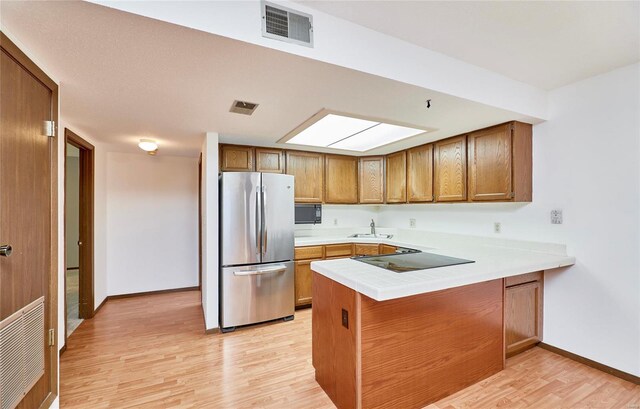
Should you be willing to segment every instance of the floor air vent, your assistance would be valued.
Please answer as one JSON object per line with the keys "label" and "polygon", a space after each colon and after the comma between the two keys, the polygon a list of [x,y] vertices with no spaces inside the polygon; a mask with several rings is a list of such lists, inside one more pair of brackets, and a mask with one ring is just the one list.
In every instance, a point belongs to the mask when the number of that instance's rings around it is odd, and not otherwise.
{"label": "floor air vent", "polygon": [[0,409],[12,409],[16,407],[26,394],[44,373],[44,298],[43,296],[0,322]]}
{"label": "floor air vent", "polygon": [[313,47],[313,35],[312,16],[308,14],[299,12],[288,8],[266,2],[262,2],[262,31],[263,37],[271,38],[311,47]]}

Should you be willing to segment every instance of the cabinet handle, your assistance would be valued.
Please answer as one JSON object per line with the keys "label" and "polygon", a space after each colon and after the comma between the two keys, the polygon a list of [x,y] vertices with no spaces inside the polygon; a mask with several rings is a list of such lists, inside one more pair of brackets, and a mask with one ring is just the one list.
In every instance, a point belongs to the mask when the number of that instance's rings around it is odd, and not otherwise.
{"label": "cabinet handle", "polygon": [[0,245],[0,256],[7,257],[9,257],[12,253],[12,246],[10,245]]}

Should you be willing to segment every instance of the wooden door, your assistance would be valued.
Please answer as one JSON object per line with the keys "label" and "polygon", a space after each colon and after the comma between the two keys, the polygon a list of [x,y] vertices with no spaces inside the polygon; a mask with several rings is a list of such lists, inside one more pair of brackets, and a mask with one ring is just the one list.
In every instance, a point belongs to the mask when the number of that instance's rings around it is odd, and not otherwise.
{"label": "wooden door", "polygon": [[509,357],[533,346],[542,340],[542,281],[536,281],[505,288],[505,342],[506,356]]}
{"label": "wooden door", "polygon": [[384,156],[374,156],[372,157],[361,157],[359,160],[359,203],[366,204],[380,204],[384,203]]}
{"label": "wooden door", "polygon": [[312,301],[312,272],[310,266],[311,262],[321,260],[318,259],[314,260],[309,260],[295,261],[295,307],[310,305]]}
{"label": "wooden door", "polygon": [[357,157],[341,155],[325,155],[325,189],[324,198],[326,203],[343,204],[354,204],[358,203],[358,161]]}
{"label": "wooden door", "polygon": [[57,194],[57,138],[44,135],[43,123],[57,118],[57,86],[12,43],[0,32],[1,59],[0,64],[0,140],[0,198],[0,245],[9,245],[13,248],[9,257],[0,256],[0,322],[38,299],[44,296],[44,326],[35,330],[44,343],[44,373],[27,392],[17,408],[29,408],[46,407],[53,401],[57,387],[57,346],[55,331],[52,346],[48,341],[48,331],[57,325],[57,305],[52,304],[57,290],[57,202],[55,198]]}
{"label": "wooden door", "polygon": [[435,200],[440,202],[455,201],[465,201],[467,197],[467,193],[466,182],[467,178],[466,171],[466,134],[436,142],[434,145],[434,168],[435,175],[434,179],[435,195]]}
{"label": "wooden door", "polygon": [[512,182],[512,127],[510,123],[474,132],[468,135],[468,180],[469,200],[475,201],[510,200],[514,197]]}
{"label": "wooden door", "polygon": [[254,148],[250,146],[221,145],[220,152],[220,167],[221,171],[254,171],[255,168],[254,163]]}
{"label": "wooden door", "polygon": [[406,203],[406,198],[406,150],[392,154],[386,156],[386,203]]}
{"label": "wooden door", "polygon": [[256,172],[277,173],[284,173],[285,169],[284,156],[284,152],[279,149],[262,148],[256,147],[255,150],[255,168]]}
{"label": "wooden door", "polygon": [[433,144],[427,144],[407,150],[407,192],[408,202],[430,202],[434,200],[433,191]]}
{"label": "wooden door", "polygon": [[319,153],[295,151],[286,151],[286,173],[294,176],[295,180],[295,202],[300,203],[322,203],[324,199],[324,155]]}

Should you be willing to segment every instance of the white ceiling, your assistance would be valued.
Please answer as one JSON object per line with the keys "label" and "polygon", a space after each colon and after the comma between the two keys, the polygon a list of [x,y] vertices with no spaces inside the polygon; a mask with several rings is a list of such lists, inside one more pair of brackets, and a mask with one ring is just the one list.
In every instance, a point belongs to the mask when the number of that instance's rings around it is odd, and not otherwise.
{"label": "white ceiling", "polygon": [[552,89],[614,69],[640,60],[640,1],[340,1],[296,0],[312,8],[484,68],[543,89]]}
{"label": "white ceiling", "polygon": [[[38,59],[61,83],[61,115],[75,130],[110,144],[112,150],[136,151],[139,138],[154,138],[160,143],[159,154],[197,156],[205,131],[218,131],[223,141],[276,146],[276,141],[323,108],[438,130],[369,152],[373,154],[388,152],[514,119],[531,120],[507,111],[356,71],[84,2],[19,2],[1,1],[2,26]],[[261,104],[251,117],[229,113],[234,98]],[[432,99],[432,108],[427,111],[424,105],[425,99]]]}

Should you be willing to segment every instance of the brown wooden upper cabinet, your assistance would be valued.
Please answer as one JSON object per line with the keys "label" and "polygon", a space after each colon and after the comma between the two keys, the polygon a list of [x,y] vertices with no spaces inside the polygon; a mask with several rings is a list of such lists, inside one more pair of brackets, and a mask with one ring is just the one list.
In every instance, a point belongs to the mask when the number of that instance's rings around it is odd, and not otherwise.
{"label": "brown wooden upper cabinet", "polygon": [[467,162],[466,153],[466,135],[462,135],[442,140],[434,143],[434,178],[435,200],[441,202],[465,201],[467,197],[466,181],[467,177],[466,172]]}
{"label": "brown wooden upper cabinet", "polygon": [[282,150],[278,149],[265,148],[255,147],[255,168],[256,172],[275,173],[285,173],[284,153]]}
{"label": "brown wooden upper cabinet", "polygon": [[434,199],[433,184],[433,144],[427,144],[407,150],[407,196],[408,202],[432,202]]}
{"label": "brown wooden upper cabinet", "polygon": [[374,156],[372,157],[361,157],[359,160],[359,203],[366,204],[379,204],[384,203],[384,156]]}
{"label": "brown wooden upper cabinet", "polygon": [[220,171],[254,171],[254,148],[250,146],[225,145],[221,145],[220,154]]}
{"label": "brown wooden upper cabinet", "polygon": [[286,173],[294,176],[295,190],[295,202],[302,203],[322,203],[324,198],[324,155],[312,152],[292,151],[286,151]]}
{"label": "brown wooden upper cabinet", "polygon": [[468,137],[468,162],[469,170],[468,179],[469,201],[507,201],[530,202],[532,198],[532,137],[531,125],[517,122],[512,122],[470,133]]}
{"label": "brown wooden upper cabinet", "polygon": [[331,155],[327,154],[325,157],[325,196],[324,198],[326,203],[343,204],[354,204],[358,203],[358,161],[357,157],[341,155]]}
{"label": "brown wooden upper cabinet", "polygon": [[406,151],[403,151],[391,154],[386,156],[386,203],[405,203],[407,200],[406,177],[407,167],[406,156]]}

